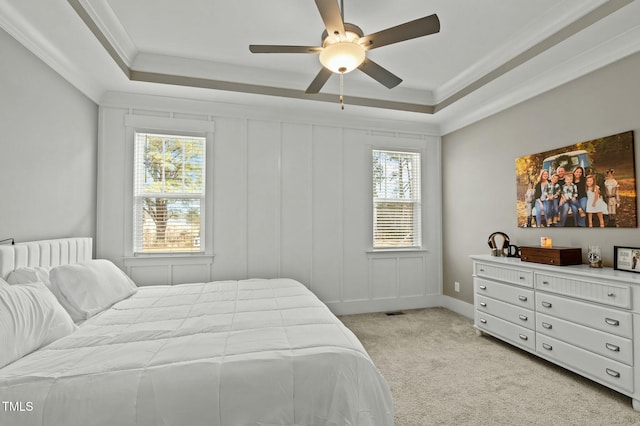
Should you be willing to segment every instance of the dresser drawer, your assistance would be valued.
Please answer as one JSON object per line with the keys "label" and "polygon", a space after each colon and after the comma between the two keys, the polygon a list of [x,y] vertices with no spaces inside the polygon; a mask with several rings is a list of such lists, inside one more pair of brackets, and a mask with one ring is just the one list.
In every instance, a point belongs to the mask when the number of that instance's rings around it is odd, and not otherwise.
{"label": "dresser drawer", "polygon": [[547,293],[537,292],[535,298],[536,312],[549,315],[586,326],[617,335],[628,338],[632,338],[632,314],[628,312],[566,298]]}
{"label": "dresser drawer", "polygon": [[563,341],[625,364],[629,365],[633,365],[633,345],[632,340],[579,325],[557,318],[539,313],[536,313],[535,323],[537,332]]}
{"label": "dresser drawer", "polygon": [[599,355],[579,348],[539,333],[536,333],[536,352],[543,357],[553,360],[585,376],[627,393],[633,393],[633,368],[629,366]]}
{"label": "dresser drawer", "polygon": [[480,277],[483,277],[529,287],[533,287],[533,273],[534,272],[515,268],[509,268],[497,266],[490,264],[477,262],[479,263],[475,263],[475,274]]}
{"label": "dresser drawer", "polygon": [[476,277],[474,281],[475,290],[476,294],[489,297],[509,303],[518,306],[533,310],[534,308],[534,291],[526,288],[507,284],[504,284]]}
{"label": "dresser drawer", "polygon": [[522,327],[477,310],[475,312],[475,324],[477,328],[502,339],[512,344],[522,347],[531,351],[535,351],[535,331]]}
{"label": "dresser drawer", "polygon": [[541,290],[569,296],[622,308],[631,309],[631,290],[630,286],[596,282],[586,280],[540,273],[535,273],[535,288]]}
{"label": "dresser drawer", "polygon": [[481,312],[489,314],[524,327],[535,330],[534,312],[531,310],[479,295],[476,295],[476,309]]}

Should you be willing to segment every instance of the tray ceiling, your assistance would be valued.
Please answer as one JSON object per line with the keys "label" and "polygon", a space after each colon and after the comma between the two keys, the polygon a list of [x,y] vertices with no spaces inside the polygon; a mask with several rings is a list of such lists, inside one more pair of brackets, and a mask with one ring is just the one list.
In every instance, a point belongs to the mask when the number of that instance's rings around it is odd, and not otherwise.
{"label": "tray ceiling", "polygon": [[[0,25],[84,93],[99,104],[109,93],[120,92],[182,97],[223,102],[333,112],[338,110],[339,78],[334,74],[319,94],[310,95],[303,93],[320,68],[317,55],[293,54],[250,54],[248,44],[320,45],[324,25],[313,0],[245,0],[239,3],[208,0],[72,0],[42,4],[39,0],[0,0]],[[358,70],[344,76],[345,114],[422,122],[436,127],[445,134],[634,53],[640,50],[640,8],[637,0],[509,0],[424,0],[344,0],[344,21],[357,24],[367,34],[435,13],[441,21],[440,33],[370,50],[367,56],[404,80],[399,86],[389,90]]]}

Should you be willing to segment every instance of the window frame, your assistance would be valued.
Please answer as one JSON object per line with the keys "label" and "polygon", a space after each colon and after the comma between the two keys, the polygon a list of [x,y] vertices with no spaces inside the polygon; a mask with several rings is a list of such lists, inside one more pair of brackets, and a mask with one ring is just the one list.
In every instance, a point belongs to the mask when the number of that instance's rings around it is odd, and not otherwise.
{"label": "window frame", "polygon": [[[126,178],[127,186],[124,192],[126,199],[124,204],[125,212],[124,220],[125,224],[125,259],[132,258],[151,258],[174,257],[213,256],[213,238],[207,225],[212,223],[213,201],[213,183],[211,182],[213,174],[213,146],[215,125],[214,121],[164,117],[146,116],[134,114],[124,114],[127,148]],[[203,171],[204,175],[204,193],[201,204],[200,223],[200,251],[182,251],[170,250],[154,252],[146,252],[136,251],[135,242],[135,178],[134,174],[136,149],[136,133],[145,133],[205,138]]]}
{"label": "window frame", "polygon": [[[424,150],[393,146],[372,146],[369,152],[371,180],[370,178],[371,202],[371,252],[396,251],[418,251],[423,249],[423,209],[422,209],[424,185],[424,167],[425,155]],[[406,154],[417,155],[416,163],[418,168],[418,179],[416,191],[418,198],[411,201],[396,201],[400,203],[411,203],[413,206],[413,244],[400,246],[392,245],[376,246],[376,204],[384,202],[395,202],[390,199],[383,199],[386,201],[376,201],[374,183],[374,152],[384,152]]]}
{"label": "window frame", "polygon": [[[206,203],[206,168],[207,162],[206,135],[187,132],[153,132],[134,130],[134,139],[133,212],[133,254],[171,254],[194,253],[202,253],[206,243],[205,232]],[[138,181],[143,177],[139,174],[143,171],[144,166],[140,164],[144,159],[146,152],[139,150],[142,141],[138,141],[138,135],[146,135],[160,138],[164,140],[173,138],[177,139],[184,138],[199,139],[202,143],[202,167],[201,174],[202,184],[201,191],[191,193],[183,191],[174,192],[163,190],[159,192],[139,192],[144,186]],[[174,201],[179,200],[198,200],[200,221],[199,232],[200,243],[197,248],[193,246],[186,250],[180,250],[175,247],[166,247],[162,249],[146,251],[144,249],[144,226],[139,223],[141,214],[144,221],[145,213],[140,211],[146,198],[165,199]]]}

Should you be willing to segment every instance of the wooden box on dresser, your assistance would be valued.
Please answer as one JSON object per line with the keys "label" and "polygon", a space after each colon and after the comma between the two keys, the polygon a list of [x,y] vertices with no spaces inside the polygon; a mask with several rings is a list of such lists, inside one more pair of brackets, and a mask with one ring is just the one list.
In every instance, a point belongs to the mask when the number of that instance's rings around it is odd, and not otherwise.
{"label": "wooden box on dresser", "polygon": [[473,255],[473,275],[475,306],[475,327],[481,333],[489,334],[631,397],[634,409],[640,411],[640,274],[615,270],[608,268],[594,269],[587,265],[555,266],[526,262],[516,258],[494,257],[487,255]]}

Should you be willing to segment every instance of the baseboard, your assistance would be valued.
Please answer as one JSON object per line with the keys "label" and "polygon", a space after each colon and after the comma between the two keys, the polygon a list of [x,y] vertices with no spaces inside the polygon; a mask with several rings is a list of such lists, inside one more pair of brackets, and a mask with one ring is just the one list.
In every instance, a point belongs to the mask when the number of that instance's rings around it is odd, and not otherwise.
{"label": "baseboard", "polygon": [[474,319],[474,305],[449,296],[443,295],[441,297],[441,306],[466,317],[470,319]]}
{"label": "baseboard", "polygon": [[384,299],[355,301],[333,302],[326,302],[326,304],[335,315],[345,315],[376,312],[386,312],[434,307],[443,307],[466,317],[470,319],[474,319],[474,305],[445,295],[430,295],[428,296]]}
{"label": "baseboard", "polygon": [[382,299],[355,301],[331,302],[324,302],[335,315],[344,315],[365,313],[378,312],[385,312],[443,306],[441,305],[441,295],[426,295],[424,296],[419,296]]}

